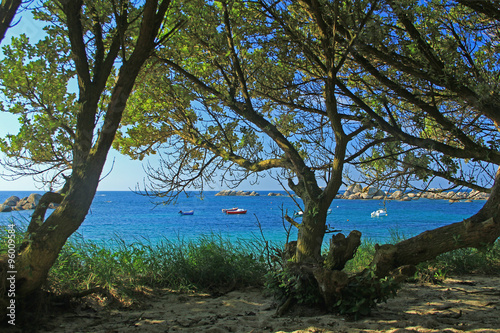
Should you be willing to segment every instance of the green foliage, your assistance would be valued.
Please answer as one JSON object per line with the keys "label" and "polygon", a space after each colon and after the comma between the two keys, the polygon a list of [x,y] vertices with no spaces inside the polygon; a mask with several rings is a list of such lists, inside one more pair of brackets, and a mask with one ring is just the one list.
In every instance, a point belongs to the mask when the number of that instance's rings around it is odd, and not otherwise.
{"label": "green foliage", "polygon": [[472,273],[487,274],[500,274],[500,242],[498,239],[494,244],[486,245],[483,247],[478,249],[474,248],[465,248],[452,251],[440,255],[434,260],[428,263],[429,266],[433,267],[449,274],[468,274]]}
{"label": "green foliage", "polygon": [[361,316],[370,314],[372,308],[375,307],[377,303],[386,302],[390,297],[395,297],[400,285],[391,278],[387,277],[382,279],[376,278],[373,271],[365,271],[363,275],[358,275],[350,279],[348,286],[342,289],[342,297],[334,304],[334,309],[341,314],[352,316],[357,319]]}
{"label": "green foliage", "polygon": [[[370,314],[371,310],[377,303],[385,302],[391,297],[395,296],[400,285],[391,278],[376,278],[373,271],[366,270],[359,274],[351,277],[347,286],[343,288],[340,295],[335,299],[329,300],[333,304],[329,310],[344,315],[352,316],[357,319],[361,316]],[[320,292],[318,285],[314,277],[310,274],[299,272],[293,269],[285,268],[286,269],[275,271],[270,271],[266,276],[266,288],[279,300],[283,301],[292,298],[299,304],[311,306],[324,306],[324,299]]]}
{"label": "green foliage", "polygon": [[0,150],[13,160],[26,158],[25,163],[30,166],[34,164],[51,165],[63,170],[67,168],[71,159],[72,137],[76,121],[76,111],[78,107],[75,94],[68,90],[68,84],[75,75],[70,59],[69,47],[66,41],[59,36],[49,35],[35,44],[31,44],[25,34],[13,39],[10,45],[3,47],[4,57],[0,62],[0,71],[2,75],[2,81],[0,87],[0,98],[4,101],[0,105],[0,111],[12,113],[18,117],[20,125],[19,133],[7,135],[5,139],[0,139]]}
{"label": "green foliage", "polygon": [[428,263],[422,263],[417,266],[417,270],[414,277],[409,280],[411,281],[426,282],[434,284],[439,284],[443,282],[446,278],[448,272],[444,268],[440,268],[433,265],[429,265]]}
{"label": "green foliage", "polygon": [[344,271],[350,274],[354,274],[358,273],[362,271],[369,266],[373,259],[375,252],[375,242],[367,240],[363,240],[361,244],[358,248],[353,258],[347,262]]}
{"label": "green foliage", "polygon": [[305,305],[317,305],[323,303],[323,299],[319,291],[318,285],[314,278],[310,275],[296,272],[287,267],[283,269],[269,271],[266,275],[266,281],[265,285],[268,291],[278,300],[284,301],[290,298],[294,299],[297,303]]}
{"label": "green foliage", "polygon": [[26,228],[26,221],[19,221],[12,219],[7,222],[12,224],[10,225],[15,225],[14,229],[15,231],[14,236],[9,237],[11,228],[9,225],[0,225],[0,254],[7,252],[9,243],[9,239],[14,240],[14,245],[15,243],[16,249],[20,245],[23,239]]}

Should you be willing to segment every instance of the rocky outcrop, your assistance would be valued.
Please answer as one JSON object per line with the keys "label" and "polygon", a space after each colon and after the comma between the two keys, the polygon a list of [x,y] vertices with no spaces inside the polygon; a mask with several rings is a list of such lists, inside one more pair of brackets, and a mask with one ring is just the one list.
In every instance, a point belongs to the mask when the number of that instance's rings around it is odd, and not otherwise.
{"label": "rocky outcrop", "polygon": [[[227,190],[223,190],[214,195],[216,196],[260,196],[260,194],[254,191],[243,191]],[[274,192],[269,192],[266,196],[280,197],[289,196],[287,195],[282,193]]]}
{"label": "rocky outcrop", "polygon": [[33,193],[29,195],[29,196],[22,199],[16,204],[15,209],[18,210],[28,210],[35,209],[36,205],[40,202],[41,195],[36,193]]}
{"label": "rocky outcrop", "polygon": [[223,190],[218,193],[214,195],[217,196],[259,196],[259,194],[257,192],[253,191],[241,191],[227,190]]}
{"label": "rocky outcrop", "polygon": [[[33,193],[26,197],[21,199],[16,196],[12,196],[6,199],[3,204],[0,205],[0,212],[8,212],[13,211],[30,210],[34,209],[39,202],[42,196],[37,193]],[[52,204],[49,208],[56,208],[57,205]]]}
{"label": "rocky outcrop", "polygon": [[11,196],[4,201],[3,205],[13,207],[15,207],[20,200],[20,198],[16,196]]}
{"label": "rocky outcrop", "polygon": [[7,205],[3,204],[1,204],[0,207],[0,212],[11,212],[12,210],[12,206]]}
{"label": "rocky outcrop", "polygon": [[420,198],[447,200],[451,202],[460,201],[465,201],[469,202],[473,200],[488,200],[489,194],[473,190],[470,192],[458,192],[450,191],[446,192],[438,189],[430,189],[426,192],[408,193],[398,190],[391,193],[387,193],[379,189],[370,186],[363,188],[358,184],[348,186],[344,194],[336,196],[336,198],[353,200],[358,199],[365,199],[382,200],[386,199],[391,200],[407,201],[416,200]]}
{"label": "rocky outcrop", "polygon": [[[336,196],[336,198],[341,199],[358,200],[356,199],[371,200],[393,200],[406,201],[417,200],[421,198],[448,200],[452,202],[459,201],[486,200],[490,196],[485,193],[477,191],[465,192],[458,192],[450,191],[446,192],[438,189],[430,189],[426,192],[408,193],[399,190],[389,193],[375,187],[369,186],[363,188],[359,183],[348,187],[344,193]],[[252,191],[223,190],[214,195],[219,196],[259,196],[258,192]],[[266,196],[288,196],[282,193],[269,192]]]}
{"label": "rocky outcrop", "polygon": [[359,184],[355,184],[348,187],[344,194],[340,197],[344,199],[351,199],[349,200],[358,199],[365,199],[384,198],[386,194],[385,192],[381,190],[374,187],[369,186],[364,188]]}

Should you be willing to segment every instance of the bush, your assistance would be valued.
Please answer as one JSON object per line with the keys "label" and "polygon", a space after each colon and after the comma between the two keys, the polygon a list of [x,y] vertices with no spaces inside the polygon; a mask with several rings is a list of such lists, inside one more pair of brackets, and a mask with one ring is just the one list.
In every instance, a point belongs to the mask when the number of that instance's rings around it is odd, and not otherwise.
{"label": "bush", "polygon": [[278,301],[283,302],[290,298],[299,304],[315,306],[323,303],[323,299],[319,291],[318,284],[312,275],[299,272],[294,270],[292,271],[288,266],[283,269],[273,270],[266,274],[266,288]]}
{"label": "bush", "polygon": [[440,255],[434,260],[429,262],[429,265],[446,272],[456,274],[468,274],[472,273],[485,274],[500,274],[500,240],[497,240],[495,243],[487,245],[479,249],[473,248],[465,248],[452,251]]}
{"label": "bush", "polygon": [[390,297],[395,297],[400,286],[394,279],[387,277],[381,279],[375,277],[375,275],[372,271],[366,270],[363,275],[358,275],[350,279],[349,284],[342,291],[342,295],[341,296],[334,306],[334,310],[340,314],[352,316],[356,319],[360,316],[371,314],[371,309],[376,306],[377,303],[386,302]]}

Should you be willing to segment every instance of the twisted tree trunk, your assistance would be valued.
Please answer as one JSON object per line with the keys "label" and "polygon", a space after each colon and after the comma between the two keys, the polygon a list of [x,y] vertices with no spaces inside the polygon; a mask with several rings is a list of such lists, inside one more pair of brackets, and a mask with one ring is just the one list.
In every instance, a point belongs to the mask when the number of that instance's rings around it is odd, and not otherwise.
{"label": "twisted tree trunk", "polygon": [[[112,43],[107,57],[96,57],[97,65],[100,69],[93,79],[88,65],[89,61],[82,33],[81,19],[82,1],[64,2],[63,11],[66,15],[69,38],[71,42],[73,57],[78,73],[80,89],[80,109],[77,114],[76,133],[73,146],[73,159],[72,172],[67,193],[62,196],[53,193],[45,195],[36,209],[22,244],[15,254],[14,262],[7,256],[0,257],[0,279],[5,282],[7,277],[12,278],[14,289],[13,293],[7,292],[4,285],[0,283],[0,313],[5,319],[5,311],[10,311],[7,306],[19,302],[40,289],[66,241],[79,227],[84,220],[93,200],[106,159],[122,117],[128,99],[140,70],[156,45],[155,39],[162,25],[165,13],[171,1],[164,1],[146,1],[143,8],[139,34],[133,52],[122,65],[112,91],[102,125],[95,141],[94,140],[98,102],[114,65],[120,47],[120,43]],[[61,203],[58,208],[44,221],[48,201]],[[119,42],[119,33],[114,39]],[[96,51],[104,53],[104,49]]]}
{"label": "twisted tree trunk", "polygon": [[415,265],[422,262],[436,258],[439,255],[457,249],[471,247],[479,248],[485,245],[494,243],[500,235],[500,167],[495,178],[495,183],[492,189],[491,195],[479,212],[471,217],[459,222],[424,232],[416,236],[393,245],[387,245],[377,246],[375,256],[371,266],[379,277],[387,276],[394,269],[407,265]]}

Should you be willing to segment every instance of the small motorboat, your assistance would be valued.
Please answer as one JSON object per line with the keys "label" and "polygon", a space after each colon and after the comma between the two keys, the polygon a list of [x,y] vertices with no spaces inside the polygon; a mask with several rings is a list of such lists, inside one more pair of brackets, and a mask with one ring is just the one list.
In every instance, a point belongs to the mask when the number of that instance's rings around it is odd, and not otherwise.
{"label": "small motorboat", "polygon": [[374,217],[378,217],[387,216],[387,213],[386,209],[379,209],[371,213],[371,217],[373,218]]}
{"label": "small motorboat", "polygon": [[194,210],[186,211],[181,211],[183,210],[179,211],[179,214],[182,215],[194,215]]}
{"label": "small motorboat", "polygon": [[234,210],[226,210],[225,214],[246,214],[247,212],[247,210],[243,209],[236,209]]}
{"label": "small motorboat", "polygon": [[225,213],[228,211],[234,211],[238,210],[238,207],[233,207],[235,208],[226,209],[222,209],[222,212]]}
{"label": "small motorboat", "polygon": [[303,211],[300,211],[296,212],[292,215],[297,218],[298,217],[303,217],[303,213],[304,215]]}
{"label": "small motorboat", "polygon": [[[297,218],[299,217],[303,217],[304,214],[303,211],[297,211],[299,212],[295,212],[293,216]],[[331,211],[333,210],[329,209],[328,208],[327,215],[329,215],[333,212]]]}

